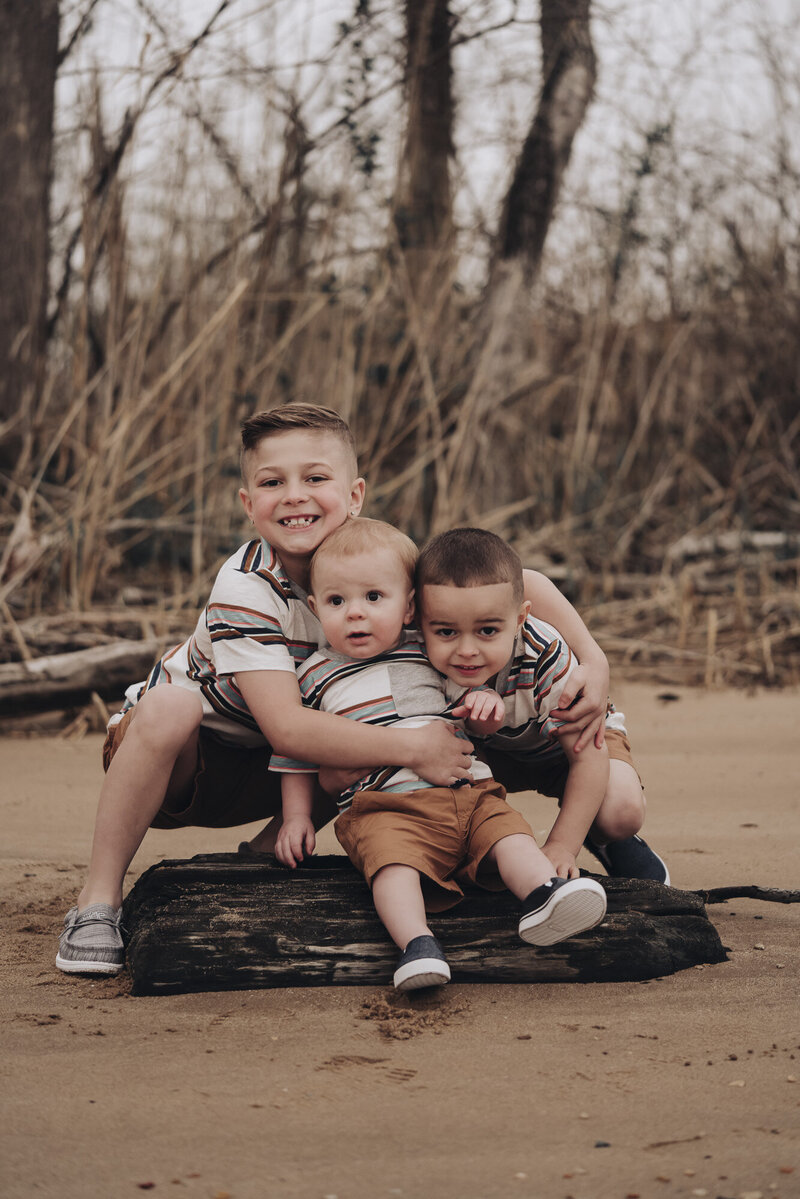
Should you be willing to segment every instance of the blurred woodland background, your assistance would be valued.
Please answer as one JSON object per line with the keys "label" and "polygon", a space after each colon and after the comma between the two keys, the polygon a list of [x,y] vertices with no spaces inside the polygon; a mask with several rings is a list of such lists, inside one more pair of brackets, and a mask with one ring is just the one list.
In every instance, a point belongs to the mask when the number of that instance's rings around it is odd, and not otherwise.
{"label": "blurred woodland background", "polygon": [[191,628],[219,564],[245,536],[238,492],[238,423],[247,413],[301,398],[337,408],[354,426],[368,487],[368,514],[396,522],[418,541],[455,523],[479,524],[512,540],[526,564],[548,573],[580,610],[619,674],[671,683],[774,685],[800,681],[800,13],[791,1],[507,0],[196,0],[0,0],[1,269],[0,378],[0,712],[73,705],[70,728],[84,729],[159,650]]}

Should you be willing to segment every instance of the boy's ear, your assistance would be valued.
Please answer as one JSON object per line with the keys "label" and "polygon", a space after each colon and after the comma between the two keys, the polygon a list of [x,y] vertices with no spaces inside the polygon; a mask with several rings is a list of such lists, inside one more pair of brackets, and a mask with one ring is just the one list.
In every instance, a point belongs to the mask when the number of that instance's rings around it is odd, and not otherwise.
{"label": "boy's ear", "polygon": [[524,622],[531,610],[531,605],[530,601],[525,600],[522,604],[519,611],[517,619],[517,627],[519,628]]}
{"label": "boy's ear", "polygon": [[243,487],[239,489],[239,496],[244,508],[246,514],[249,520],[252,521],[252,514],[253,506],[249,491]]}
{"label": "boy's ear", "polygon": [[408,595],[408,599],[406,611],[403,620],[403,625],[408,625],[414,623],[416,606],[415,603],[415,593],[414,589],[411,589]]}
{"label": "boy's ear", "polygon": [[308,605],[314,615],[318,615],[317,609],[316,602],[312,594],[308,594],[307,599]]}
{"label": "boy's ear", "polygon": [[359,515],[364,503],[366,484],[365,480],[361,476],[352,483],[350,498],[350,515],[355,516]]}

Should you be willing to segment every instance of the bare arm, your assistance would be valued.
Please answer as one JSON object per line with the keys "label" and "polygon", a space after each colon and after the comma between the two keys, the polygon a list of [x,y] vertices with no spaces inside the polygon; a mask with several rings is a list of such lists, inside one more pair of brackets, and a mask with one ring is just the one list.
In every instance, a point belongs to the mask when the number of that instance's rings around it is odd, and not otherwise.
{"label": "bare arm", "polygon": [[438,720],[414,730],[385,728],[304,707],[295,675],[284,671],[250,671],[237,674],[237,684],[248,707],[270,745],[281,755],[322,766],[375,768],[390,765],[407,767],[433,785],[448,786],[458,779],[469,777],[472,744],[457,737],[454,731]]}
{"label": "bare arm", "polygon": [[311,815],[312,810],[315,775],[310,773],[284,773],[281,778],[283,822],[277,837],[275,850],[278,860],[293,869],[312,853],[316,845],[315,831]]}
{"label": "bare arm", "polygon": [[542,849],[561,877],[577,877],[579,873],[575,861],[577,855],[602,803],[608,785],[609,769],[608,754],[605,746],[598,747],[592,743],[579,754],[574,750],[577,735],[559,733],[559,741],[571,763],[559,814]]}
{"label": "bare arm", "polygon": [[605,718],[609,687],[609,672],[607,659],[575,609],[552,582],[539,572],[524,570],[525,597],[531,604],[532,614],[553,625],[559,632],[577,657],[579,664],[565,686],[556,715],[565,722],[564,732],[579,734],[573,749],[579,753],[594,740],[596,746],[602,746],[604,740]]}

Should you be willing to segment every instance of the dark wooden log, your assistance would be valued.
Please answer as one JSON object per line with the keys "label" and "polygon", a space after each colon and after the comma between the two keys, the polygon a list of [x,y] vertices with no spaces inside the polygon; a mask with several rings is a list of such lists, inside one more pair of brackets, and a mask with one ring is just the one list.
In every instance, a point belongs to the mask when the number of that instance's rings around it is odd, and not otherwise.
{"label": "dark wooden log", "polygon": [[[128,937],[127,955],[135,995],[323,985],[390,985],[397,952],[375,914],[368,887],[345,857],[319,857],[293,872],[283,868],[271,858],[219,854],[198,856],[188,861],[166,861],[150,869],[137,882],[124,903],[123,921]],[[727,955],[698,895],[651,882],[601,878],[608,895],[608,915],[601,927],[545,950],[528,946],[517,937],[518,903],[510,893],[470,892],[461,904],[431,920],[432,929],[444,944],[454,982],[613,982],[651,979],[699,964],[724,962]]]}

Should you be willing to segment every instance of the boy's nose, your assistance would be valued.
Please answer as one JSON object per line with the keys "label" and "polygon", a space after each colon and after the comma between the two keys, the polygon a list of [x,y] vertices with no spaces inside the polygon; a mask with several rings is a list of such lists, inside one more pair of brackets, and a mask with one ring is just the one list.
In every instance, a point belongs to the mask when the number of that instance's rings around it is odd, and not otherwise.
{"label": "boy's nose", "polygon": [[308,496],[308,490],[303,484],[301,480],[290,481],[287,487],[285,498],[285,502],[292,503],[305,502]]}
{"label": "boy's nose", "polygon": [[457,649],[458,656],[464,658],[474,657],[478,651],[475,642],[468,638],[464,638],[459,641]]}

